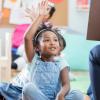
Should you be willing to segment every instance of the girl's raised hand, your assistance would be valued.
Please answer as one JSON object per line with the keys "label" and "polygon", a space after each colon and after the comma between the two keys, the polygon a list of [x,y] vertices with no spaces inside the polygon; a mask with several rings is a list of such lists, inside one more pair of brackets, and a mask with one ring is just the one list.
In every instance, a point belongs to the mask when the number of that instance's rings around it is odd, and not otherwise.
{"label": "girl's raised hand", "polygon": [[49,13],[48,6],[48,0],[42,0],[40,4],[39,2],[39,15],[44,15],[44,16],[48,14]]}
{"label": "girl's raised hand", "polygon": [[36,12],[34,6],[31,7],[33,8],[26,8],[25,13],[26,13],[26,17],[28,17],[32,20],[30,21],[34,21],[36,18],[38,14]]}
{"label": "girl's raised hand", "polygon": [[60,93],[58,93],[56,99],[57,100],[64,100],[64,96]]}

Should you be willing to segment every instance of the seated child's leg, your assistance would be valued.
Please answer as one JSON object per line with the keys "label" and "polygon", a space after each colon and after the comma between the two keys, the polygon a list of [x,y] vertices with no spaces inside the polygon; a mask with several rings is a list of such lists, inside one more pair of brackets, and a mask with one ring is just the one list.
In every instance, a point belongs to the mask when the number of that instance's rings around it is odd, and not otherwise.
{"label": "seated child's leg", "polygon": [[49,100],[36,86],[32,83],[28,83],[23,89],[23,100]]}
{"label": "seated child's leg", "polygon": [[70,90],[68,94],[65,96],[65,100],[84,100],[84,96],[81,91],[77,90]]}
{"label": "seated child's leg", "polygon": [[2,96],[7,100],[14,100],[14,99],[18,100],[22,97],[21,93],[22,95],[22,87],[18,87],[13,85],[9,83],[0,83],[0,95]]}
{"label": "seated child's leg", "polygon": [[3,91],[5,87],[6,89],[7,83],[2,83],[1,81],[0,86],[0,97],[4,96],[3,95]]}
{"label": "seated child's leg", "polygon": [[5,85],[2,83],[0,83],[0,100],[4,100],[4,97],[2,95],[2,89]]}

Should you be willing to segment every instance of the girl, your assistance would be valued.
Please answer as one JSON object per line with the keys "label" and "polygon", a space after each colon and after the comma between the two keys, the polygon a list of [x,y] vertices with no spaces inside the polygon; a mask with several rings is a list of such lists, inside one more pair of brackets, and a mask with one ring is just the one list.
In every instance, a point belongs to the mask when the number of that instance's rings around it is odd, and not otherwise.
{"label": "girl", "polygon": [[[70,90],[70,85],[68,71],[67,66],[59,56],[63,48],[62,47],[62,43],[61,38],[59,38],[60,35],[56,29],[52,29],[51,27],[47,28],[45,27],[38,30],[38,28],[48,12],[47,5],[48,5],[48,1],[46,0],[40,4],[40,13],[36,20],[35,20],[27,31],[25,37],[25,47],[26,53],[30,67],[32,73],[31,76],[31,82],[27,84],[26,85],[23,89],[23,100],[62,100],[83,100],[83,96],[81,92],[73,90]],[[34,38],[33,42],[32,43],[33,36]],[[34,65],[34,69],[33,67]]]}
{"label": "girl", "polygon": [[[13,78],[14,79],[10,81],[12,82],[8,83],[0,82],[0,100],[3,100],[5,98],[7,100],[20,100],[22,97],[22,89],[24,85],[25,84],[29,82],[30,80],[30,71],[27,66],[25,67],[24,65],[25,69],[24,67],[23,69],[17,76]],[[47,15],[46,15],[41,24],[43,23],[44,24],[45,24],[50,27],[51,26],[53,25],[50,24],[46,22],[50,19],[51,19],[51,18],[53,15],[55,11],[55,6],[49,2],[50,3],[46,6],[48,6],[48,10],[49,10]],[[34,9],[30,10],[32,11],[28,10],[29,15],[27,16],[31,18],[32,16],[32,19],[34,22],[33,18],[35,14]]]}

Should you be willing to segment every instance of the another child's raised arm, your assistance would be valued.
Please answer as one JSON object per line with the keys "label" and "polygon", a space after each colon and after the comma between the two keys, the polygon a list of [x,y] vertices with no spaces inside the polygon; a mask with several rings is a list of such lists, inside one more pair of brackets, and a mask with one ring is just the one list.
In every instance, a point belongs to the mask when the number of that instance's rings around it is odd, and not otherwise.
{"label": "another child's raised arm", "polygon": [[25,49],[27,58],[29,62],[31,62],[35,54],[35,49],[34,49],[32,40],[34,36],[34,35],[38,29],[38,28],[42,22],[44,18],[47,13],[48,0],[44,0],[46,1],[42,1],[39,6],[39,15],[33,23],[32,21],[32,23],[26,32],[25,37]]}

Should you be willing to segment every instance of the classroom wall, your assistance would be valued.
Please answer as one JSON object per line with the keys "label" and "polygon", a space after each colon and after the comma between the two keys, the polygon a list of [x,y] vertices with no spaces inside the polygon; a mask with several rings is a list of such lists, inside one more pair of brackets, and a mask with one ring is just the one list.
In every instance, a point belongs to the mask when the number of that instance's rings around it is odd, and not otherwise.
{"label": "classroom wall", "polygon": [[65,39],[67,44],[66,48],[63,52],[65,60],[67,60],[72,71],[73,70],[85,70],[85,71],[89,70],[89,53],[92,48],[98,44],[100,44],[100,42],[96,41],[92,41],[86,40],[86,38],[84,34],[76,34],[76,32],[72,31],[74,32],[72,32],[68,30],[64,32],[66,33],[63,35]]}
{"label": "classroom wall", "polygon": [[56,9],[57,9],[55,14],[53,18],[52,19],[53,23],[56,25],[63,26],[67,26],[68,24],[68,0],[63,0],[63,2],[59,4],[56,4]]}
{"label": "classroom wall", "polygon": [[[68,5],[68,0],[63,0],[63,2],[59,4],[56,4],[56,12],[53,18],[52,19],[53,23],[58,26],[66,26],[68,22],[68,17],[67,19],[68,13],[68,8],[67,3]],[[4,26],[2,27],[8,26],[8,27],[13,25],[9,24],[9,18],[11,10],[7,8],[3,8],[2,12],[3,10],[3,16],[2,20],[0,24],[0,27]]]}
{"label": "classroom wall", "polygon": [[76,4],[76,0],[68,0],[68,6],[69,4],[68,9],[68,16],[69,14],[68,21],[68,25],[70,29],[71,27],[71,29],[83,34],[86,34],[87,32],[88,18],[89,14],[89,10],[85,11],[81,11],[77,9]]}

